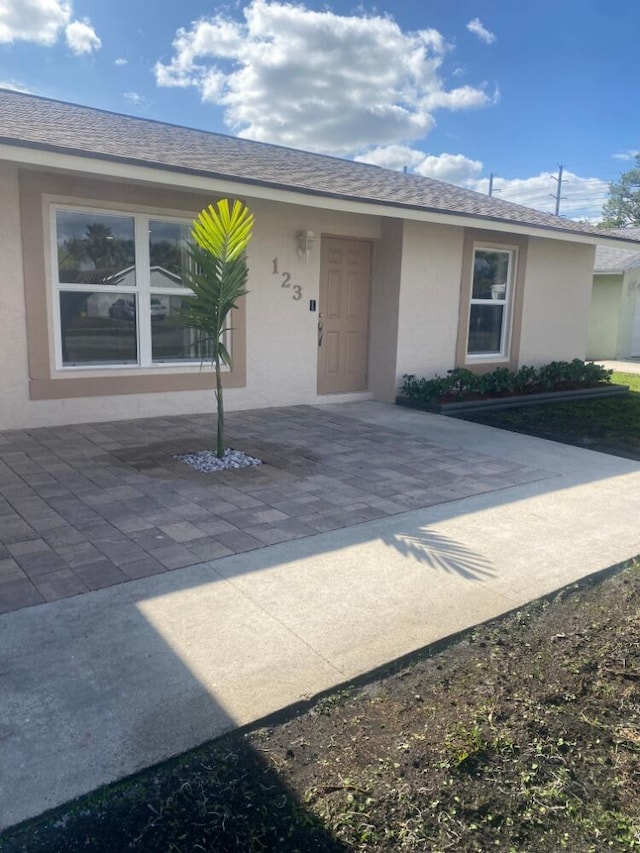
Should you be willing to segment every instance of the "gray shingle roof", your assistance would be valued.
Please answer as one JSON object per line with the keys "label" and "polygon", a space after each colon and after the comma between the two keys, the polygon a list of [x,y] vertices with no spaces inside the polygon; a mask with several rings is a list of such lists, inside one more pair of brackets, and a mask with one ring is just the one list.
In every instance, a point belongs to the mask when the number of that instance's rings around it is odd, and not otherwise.
{"label": "gray shingle roof", "polygon": [[602,232],[588,226],[445,183],[413,174],[405,174],[371,165],[118,114],[0,89],[0,142],[110,160],[123,161],[236,180],[240,182],[402,208],[482,218],[490,222],[514,224],[569,233],[603,236]]}
{"label": "gray shingle roof", "polygon": [[[597,246],[594,271],[598,273],[611,272],[622,272],[640,265],[640,246],[636,249],[629,247],[601,246]],[[613,229],[606,231],[610,235],[627,237],[634,240],[640,240],[640,228],[628,228],[624,229]]]}

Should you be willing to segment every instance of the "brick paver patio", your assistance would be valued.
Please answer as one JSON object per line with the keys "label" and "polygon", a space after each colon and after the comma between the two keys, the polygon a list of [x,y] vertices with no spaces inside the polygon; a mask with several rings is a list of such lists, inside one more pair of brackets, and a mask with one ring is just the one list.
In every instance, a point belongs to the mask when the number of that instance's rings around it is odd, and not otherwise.
{"label": "brick paver patio", "polygon": [[264,466],[202,475],[174,459],[172,455],[212,447],[215,422],[211,415],[183,416],[0,432],[0,613],[97,589],[272,544],[538,479],[546,474],[532,468],[484,456],[467,449],[452,450],[421,439],[318,408],[303,406],[227,414],[228,444],[263,459]]}

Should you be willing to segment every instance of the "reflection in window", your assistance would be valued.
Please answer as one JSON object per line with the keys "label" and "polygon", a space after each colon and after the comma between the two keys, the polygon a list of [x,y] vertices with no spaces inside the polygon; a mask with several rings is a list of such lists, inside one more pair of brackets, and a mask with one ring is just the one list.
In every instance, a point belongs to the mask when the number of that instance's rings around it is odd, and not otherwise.
{"label": "reflection in window", "polygon": [[123,364],[137,364],[136,304],[134,295],[109,292],[73,291],[64,291],[59,293],[62,353],[63,366],[82,365]]}
{"label": "reflection in window", "polygon": [[470,314],[468,348],[468,354],[495,353],[500,353],[501,349],[503,305],[496,306],[472,304]]}
{"label": "reflection in window", "polygon": [[504,355],[508,342],[509,304],[511,299],[511,286],[514,252],[511,250],[477,248],[474,253],[467,348],[467,355]]}
{"label": "reflection in window", "polygon": [[189,227],[183,223],[155,220],[149,220],[149,245],[151,273],[151,289],[183,287],[182,274],[187,262],[185,247],[186,243],[189,238]]}
{"label": "reflection in window", "polygon": [[151,300],[151,320],[152,358],[153,362],[176,361],[202,361],[209,362],[211,358],[211,342],[203,340],[200,332],[185,325],[180,313],[183,306],[183,300],[181,296],[170,295],[154,295]]}
{"label": "reflection in window", "polygon": [[65,210],[57,210],[56,217],[57,249],[59,278],[60,283],[110,285],[124,287],[135,286],[135,246],[133,217]]}
{"label": "reflection in window", "polygon": [[[200,333],[185,326],[181,313],[184,296],[191,291],[185,285],[183,273],[190,261],[188,249],[191,221],[154,218],[142,213],[98,212],[54,206],[52,219],[53,249],[57,256],[57,279],[54,272],[54,303],[59,307],[59,327],[56,333],[58,367],[88,366],[120,368],[133,365],[142,368],[172,364],[210,364],[212,344],[203,340]],[[226,345],[231,348],[230,334]]]}
{"label": "reflection in window", "polygon": [[510,252],[504,251],[475,250],[472,299],[504,299],[509,271]]}

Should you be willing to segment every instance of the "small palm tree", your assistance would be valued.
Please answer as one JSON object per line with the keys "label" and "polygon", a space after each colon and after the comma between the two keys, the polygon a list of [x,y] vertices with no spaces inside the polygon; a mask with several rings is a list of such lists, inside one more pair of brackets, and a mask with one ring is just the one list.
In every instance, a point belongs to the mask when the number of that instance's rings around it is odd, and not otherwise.
{"label": "small palm tree", "polygon": [[192,224],[191,241],[187,247],[190,264],[183,276],[192,293],[183,297],[182,317],[186,325],[200,333],[200,342],[208,344],[216,377],[217,423],[217,458],[223,458],[225,452],[224,435],[224,414],[221,366],[232,367],[231,356],[224,342],[225,333],[231,329],[226,323],[230,311],[237,307],[237,301],[247,292],[245,288],[248,276],[245,250],[251,238],[254,218],[246,206],[236,199],[231,208],[228,199],[223,199],[200,212]]}

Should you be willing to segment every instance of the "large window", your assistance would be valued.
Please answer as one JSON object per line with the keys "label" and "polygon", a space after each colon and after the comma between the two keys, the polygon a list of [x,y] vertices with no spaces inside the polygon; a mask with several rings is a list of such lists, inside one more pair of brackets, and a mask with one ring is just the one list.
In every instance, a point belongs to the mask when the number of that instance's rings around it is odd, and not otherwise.
{"label": "large window", "polygon": [[505,356],[508,350],[510,329],[512,293],[516,250],[480,247],[474,249],[467,349],[467,355],[471,357]]}
{"label": "large window", "polygon": [[189,292],[182,281],[186,262],[185,243],[189,235],[190,222],[157,218],[139,214],[131,215],[56,207],[52,210],[54,243],[53,270],[57,327],[57,362],[61,368],[134,366],[145,367],[203,361],[209,357],[209,347],[199,339],[198,333],[184,325],[180,313],[184,295]]}

